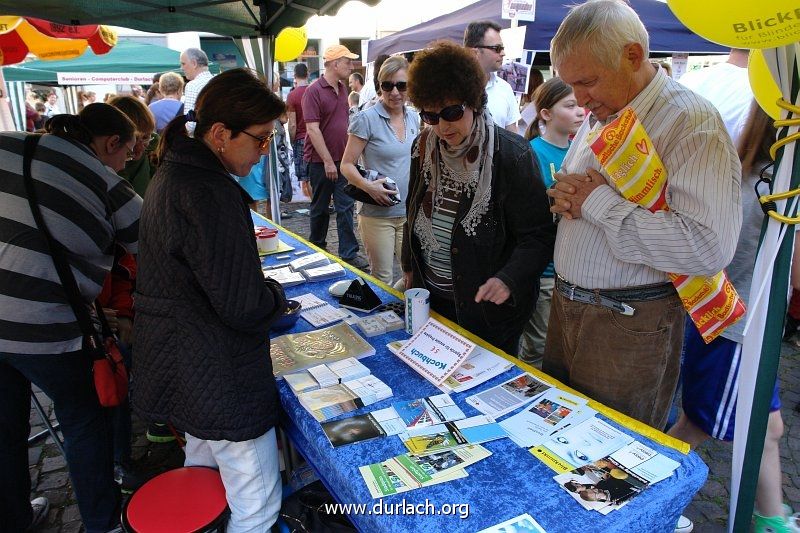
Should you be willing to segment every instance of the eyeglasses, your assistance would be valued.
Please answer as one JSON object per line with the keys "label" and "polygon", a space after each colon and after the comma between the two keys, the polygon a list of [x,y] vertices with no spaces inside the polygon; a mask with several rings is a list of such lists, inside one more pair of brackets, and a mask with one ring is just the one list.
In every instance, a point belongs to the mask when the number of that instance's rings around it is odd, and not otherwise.
{"label": "eyeglasses", "polygon": [[155,133],[151,133],[150,135],[146,137],[142,136],[137,136],[136,138],[136,142],[141,144],[148,145],[156,138],[156,134]]}
{"label": "eyeglasses", "polygon": [[427,124],[432,125],[437,125],[441,119],[451,123],[459,120],[463,117],[466,106],[466,104],[462,104],[454,105],[443,108],[437,113],[422,111],[420,113],[421,120]]}
{"label": "eyeglasses", "polygon": [[259,150],[262,151],[267,150],[272,140],[277,133],[277,129],[272,129],[274,130],[265,136],[261,137],[254,135],[244,130],[240,131],[253,139],[259,141]]}
{"label": "eyeglasses", "polygon": [[403,81],[397,82],[384,81],[380,83],[381,91],[388,93],[392,92],[395,86],[399,92],[405,92],[407,89],[407,82]]}
{"label": "eyeglasses", "polygon": [[475,45],[474,48],[478,48],[491,50],[498,54],[501,54],[504,50],[504,46],[502,45]]}
{"label": "eyeglasses", "polygon": [[135,157],[135,145],[131,148],[127,148],[126,157],[126,162],[131,161],[133,161]]}

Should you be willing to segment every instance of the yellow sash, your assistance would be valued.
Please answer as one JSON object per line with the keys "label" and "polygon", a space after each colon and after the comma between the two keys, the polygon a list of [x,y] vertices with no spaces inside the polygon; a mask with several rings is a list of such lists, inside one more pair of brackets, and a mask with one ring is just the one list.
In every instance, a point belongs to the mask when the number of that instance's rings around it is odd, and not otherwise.
{"label": "yellow sash", "polygon": [[[589,134],[587,141],[600,164],[614,182],[624,198],[653,212],[670,209],[666,201],[667,171],[655,150],[653,143],[632,109],[628,107],[624,109],[616,119],[602,128]],[[669,273],[669,278],[674,285],[686,310],[706,343],[710,342],[745,314],[745,306],[723,270],[715,275],[706,277]]]}

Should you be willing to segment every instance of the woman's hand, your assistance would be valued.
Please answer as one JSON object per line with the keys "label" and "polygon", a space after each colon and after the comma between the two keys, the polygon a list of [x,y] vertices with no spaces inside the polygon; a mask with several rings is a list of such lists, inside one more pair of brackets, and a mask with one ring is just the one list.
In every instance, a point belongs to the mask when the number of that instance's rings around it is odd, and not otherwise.
{"label": "woman's hand", "polygon": [[365,180],[362,181],[362,187],[379,205],[386,206],[394,205],[390,198],[392,194],[396,194],[397,191],[390,190],[384,187],[384,183],[386,182],[386,178],[382,178],[373,181]]}
{"label": "woman's hand", "polygon": [[479,287],[475,297],[475,302],[479,303],[483,301],[488,301],[498,305],[504,303],[510,296],[510,291],[506,284],[496,277],[491,277],[484,284]]}

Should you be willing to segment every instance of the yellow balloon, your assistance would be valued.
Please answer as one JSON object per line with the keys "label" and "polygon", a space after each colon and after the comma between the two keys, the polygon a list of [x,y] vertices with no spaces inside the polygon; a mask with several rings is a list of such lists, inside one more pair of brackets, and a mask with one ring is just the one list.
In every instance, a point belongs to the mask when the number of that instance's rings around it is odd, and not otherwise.
{"label": "yellow balloon", "polygon": [[800,5],[797,0],[772,0],[768,1],[750,0],[704,0],[700,3],[696,0],[667,0],[668,5],[677,18],[692,31],[710,41],[735,48],[750,49],[759,49],[783,46],[800,40]]}
{"label": "yellow balloon", "polygon": [[757,102],[764,111],[771,117],[776,120],[780,120],[780,109],[776,102],[782,96],[780,90],[771,73],[768,67],[762,51],[758,50],[752,50],[749,57],[748,68],[748,74],[751,88]]}
{"label": "yellow balloon", "polygon": [[306,48],[307,42],[307,36],[305,28],[286,27],[276,36],[275,47],[275,60],[282,62],[292,61],[300,56]]}

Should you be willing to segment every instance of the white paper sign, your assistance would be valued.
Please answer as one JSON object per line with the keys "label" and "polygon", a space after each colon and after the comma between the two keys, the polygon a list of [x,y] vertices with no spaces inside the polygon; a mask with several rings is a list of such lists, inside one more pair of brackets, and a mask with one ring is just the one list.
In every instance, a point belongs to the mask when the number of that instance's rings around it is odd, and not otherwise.
{"label": "white paper sign", "polygon": [[69,72],[57,72],[57,80],[59,85],[88,85],[111,84],[152,84],[152,80],[155,73],[91,73]]}
{"label": "white paper sign", "polygon": [[451,330],[433,318],[430,318],[425,324],[403,347],[397,355],[411,367],[435,385],[439,385],[451,374],[455,371],[475,348],[475,344]]}

